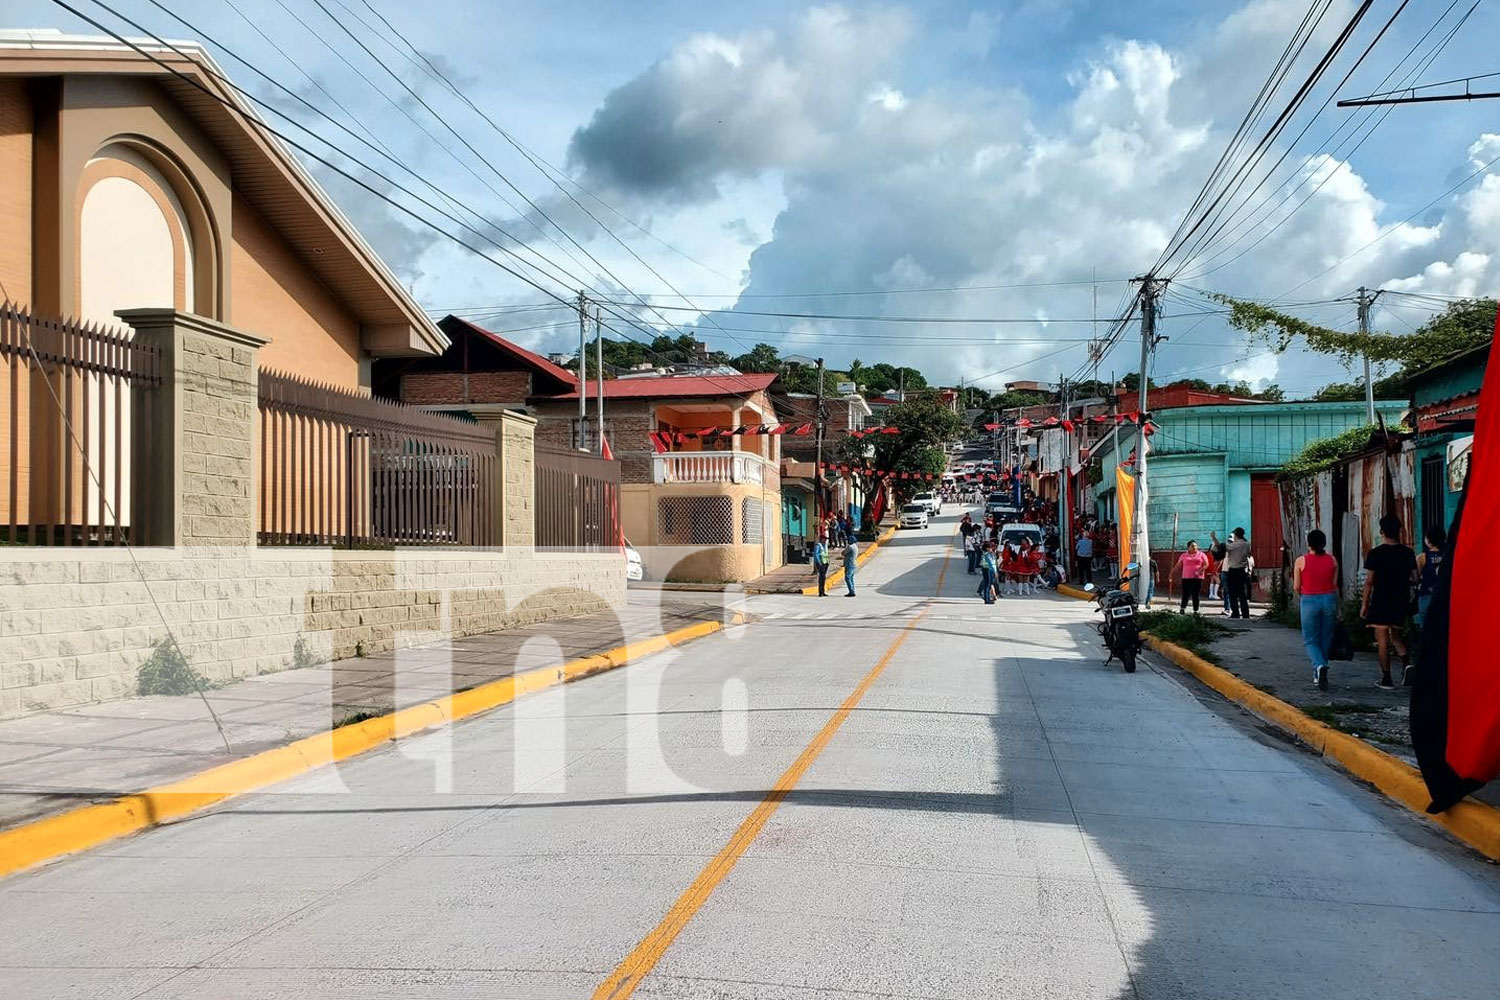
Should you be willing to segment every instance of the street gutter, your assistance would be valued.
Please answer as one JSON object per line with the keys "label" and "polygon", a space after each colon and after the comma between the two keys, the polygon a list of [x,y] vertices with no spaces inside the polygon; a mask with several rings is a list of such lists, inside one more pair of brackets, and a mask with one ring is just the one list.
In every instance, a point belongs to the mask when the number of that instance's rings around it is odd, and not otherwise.
{"label": "street gutter", "polygon": [[[1216,692],[1292,736],[1324,758],[1331,758],[1350,774],[1366,782],[1392,800],[1425,819],[1447,830],[1456,838],[1493,860],[1500,861],[1500,809],[1467,798],[1443,813],[1428,814],[1426,808],[1431,799],[1418,769],[1350,734],[1344,733],[1306,715],[1300,709],[1259,689],[1222,668],[1177,645],[1144,632],[1143,637],[1151,648]],[[1091,595],[1075,587],[1060,585],[1057,592],[1075,599],[1092,600]]]}

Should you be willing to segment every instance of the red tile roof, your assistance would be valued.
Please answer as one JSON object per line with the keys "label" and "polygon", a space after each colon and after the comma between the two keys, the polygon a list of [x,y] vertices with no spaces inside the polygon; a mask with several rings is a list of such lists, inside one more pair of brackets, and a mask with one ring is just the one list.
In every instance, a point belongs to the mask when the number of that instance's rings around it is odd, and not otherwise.
{"label": "red tile roof", "polygon": [[452,337],[455,327],[485,339],[526,366],[568,387],[575,399],[577,394],[577,379],[574,374],[541,356],[471,322],[449,314],[438,326]]}
{"label": "red tile roof", "polygon": [[[739,375],[677,375],[608,379],[604,383],[605,398],[675,398],[737,396],[767,389],[778,377],[774,372]],[[565,393],[546,395],[547,399],[577,399],[578,393],[575,388]],[[588,390],[592,394],[595,390],[592,384]]]}

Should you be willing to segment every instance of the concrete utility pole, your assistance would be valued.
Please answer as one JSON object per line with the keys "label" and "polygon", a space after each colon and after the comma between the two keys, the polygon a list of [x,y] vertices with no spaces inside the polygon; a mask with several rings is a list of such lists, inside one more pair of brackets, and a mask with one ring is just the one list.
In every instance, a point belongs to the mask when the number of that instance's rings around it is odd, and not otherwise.
{"label": "concrete utility pole", "polygon": [[823,486],[822,460],[824,438],[827,415],[824,402],[824,359],[820,358],[817,361],[817,375],[815,425],[815,473],[814,477],[815,491],[815,514],[821,527],[823,516],[822,492]]}
{"label": "concrete utility pole", "polygon": [[1134,542],[1132,546],[1132,561],[1138,563],[1149,574],[1147,561],[1150,557],[1147,512],[1147,443],[1145,431],[1148,411],[1149,362],[1156,340],[1156,314],[1157,300],[1167,282],[1149,274],[1140,280],[1142,287],[1140,294],[1142,317],[1141,359],[1139,375],[1137,407],[1138,418]]}
{"label": "concrete utility pole", "polygon": [[596,408],[597,432],[596,450],[602,457],[605,435],[604,390],[604,373],[602,357],[602,326],[600,310],[596,305],[594,319],[594,323],[596,336],[595,375],[597,386],[597,404]]}
{"label": "concrete utility pole", "polygon": [[[1370,334],[1370,308],[1381,293],[1376,291],[1373,295],[1363,286],[1358,289],[1358,315],[1359,331],[1364,337]],[[1374,425],[1377,419],[1376,414],[1370,358],[1367,349],[1364,353],[1364,376],[1368,423]]]}
{"label": "concrete utility pole", "polygon": [[587,308],[587,298],[581,289],[577,295],[577,303],[580,333],[577,372],[579,391],[579,404],[578,431],[575,448],[581,451],[586,450],[587,422],[587,355],[586,344],[588,317]]}
{"label": "concrete utility pole", "polygon": [[[1067,427],[1063,426],[1062,466],[1059,472],[1059,498],[1058,515],[1059,559],[1064,580],[1072,580],[1068,540],[1071,535],[1068,513],[1070,504],[1072,436]],[[1061,421],[1065,423],[1070,418],[1070,387],[1067,379],[1063,378],[1060,385],[1062,405]]]}

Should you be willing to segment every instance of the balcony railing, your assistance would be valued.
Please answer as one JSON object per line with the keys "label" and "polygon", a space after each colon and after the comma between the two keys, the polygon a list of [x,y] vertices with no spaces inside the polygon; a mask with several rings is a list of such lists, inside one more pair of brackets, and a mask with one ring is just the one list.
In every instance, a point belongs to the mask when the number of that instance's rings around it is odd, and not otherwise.
{"label": "balcony railing", "polygon": [[767,461],[756,454],[739,452],[686,452],[654,455],[653,483],[711,483],[764,484]]}

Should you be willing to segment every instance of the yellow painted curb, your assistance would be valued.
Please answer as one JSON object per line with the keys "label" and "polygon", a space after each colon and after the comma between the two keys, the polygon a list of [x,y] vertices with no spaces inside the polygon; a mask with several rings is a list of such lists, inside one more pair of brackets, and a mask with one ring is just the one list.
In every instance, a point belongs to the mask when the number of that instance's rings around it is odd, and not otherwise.
{"label": "yellow painted curb", "polygon": [[[895,535],[898,529],[893,525],[887,529],[884,533],[856,556],[856,568],[863,567],[878,549]],[[825,583],[825,588],[833,587],[843,580],[844,576],[843,568],[830,571]],[[804,588],[799,592],[804,596],[816,596],[819,588],[815,584]]]}
{"label": "yellow painted curb", "polygon": [[1500,860],[1500,809],[1471,800],[1464,800],[1443,814],[1431,815],[1424,810],[1431,799],[1419,772],[1405,762],[1352,735],[1339,731],[1306,715],[1297,708],[1258,689],[1233,674],[1176,645],[1149,635],[1143,636],[1152,648],[1214,690],[1301,740],[1313,750],[1338,762],[1343,768],[1422,817],[1447,829],[1454,836],[1493,860]]}
{"label": "yellow painted curb", "polygon": [[[630,662],[725,629],[726,622],[697,623],[557,666],[534,669],[375,718],[296,740],[288,745],[229,762],[172,783],[34,821],[0,832],[0,878],[188,815],[238,795],[252,792],[368,751],[394,739],[441,726],[502,706],[524,695],[625,666]],[[727,625],[743,625],[746,616],[736,612]]]}

